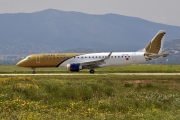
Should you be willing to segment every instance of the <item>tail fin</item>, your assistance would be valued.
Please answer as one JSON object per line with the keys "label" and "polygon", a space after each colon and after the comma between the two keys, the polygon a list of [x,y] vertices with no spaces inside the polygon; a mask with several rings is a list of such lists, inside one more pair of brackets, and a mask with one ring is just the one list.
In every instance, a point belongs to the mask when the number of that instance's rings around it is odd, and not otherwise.
{"label": "tail fin", "polygon": [[167,33],[165,31],[161,30],[160,30],[151,41],[148,45],[144,48],[146,53],[158,54],[162,53],[163,46],[164,42],[164,35]]}
{"label": "tail fin", "polygon": [[164,36],[166,33],[166,32],[162,30],[160,31],[159,31],[151,41],[143,50],[144,53],[145,51],[144,55],[147,61],[159,58],[167,57],[168,55],[168,53],[162,53],[164,41]]}

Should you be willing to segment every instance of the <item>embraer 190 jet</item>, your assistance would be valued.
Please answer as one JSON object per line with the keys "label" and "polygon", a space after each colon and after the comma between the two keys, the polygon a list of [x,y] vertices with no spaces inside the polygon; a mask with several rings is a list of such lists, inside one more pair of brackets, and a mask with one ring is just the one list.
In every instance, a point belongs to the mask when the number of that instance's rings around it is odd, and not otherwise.
{"label": "embraer 190 jet", "polygon": [[116,52],[96,53],[74,53],[54,54],[33,54],[28,56],[24,59],[18,62],[16,65],[20,67],[25,67],[30,68],[34,71],[31,73],[35,74],[35,69],[37,68],[50,67],[58,67],[60,66],[67,67],[67,70],[73,72],[77,72],[80,70],[85,69],[89,69],[91,74],[95,73],[94,69],[103,67],[108,66],[120,66],[124,65],[137,64],[152,60],[159,58],[162,58],[168,56],[168,53],[162,53],[163,44],[164,40],[164,36],[166,33],[165,31],[161,30],[155,36],[145,48],[136,52]]}

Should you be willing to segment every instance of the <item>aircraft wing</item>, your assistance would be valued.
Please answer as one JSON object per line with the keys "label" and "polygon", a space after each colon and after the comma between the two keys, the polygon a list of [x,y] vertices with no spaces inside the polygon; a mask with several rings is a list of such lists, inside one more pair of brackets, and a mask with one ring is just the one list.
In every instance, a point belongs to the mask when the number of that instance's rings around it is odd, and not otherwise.
{"label": "aircraft wing", "polygon": [[109,59],[112,53],[111,51],[108,56],[102,59],[98,60],[85,62],[79,63],[81,65],[85,68],[95,68],[104,63],[105,63],[105,60]]}

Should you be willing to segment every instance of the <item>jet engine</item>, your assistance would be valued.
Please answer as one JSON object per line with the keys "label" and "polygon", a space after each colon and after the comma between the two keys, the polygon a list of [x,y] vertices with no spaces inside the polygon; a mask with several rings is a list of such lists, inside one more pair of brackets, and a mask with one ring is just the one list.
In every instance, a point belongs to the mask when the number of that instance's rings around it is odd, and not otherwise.
{"label": "jet engine", "polygon": [[73,64],[67,64],[67,67],[68,71],[75,72],[79,72],[79,70],[82,70],[82,66],[81,65],[76,63],[71,63]]}

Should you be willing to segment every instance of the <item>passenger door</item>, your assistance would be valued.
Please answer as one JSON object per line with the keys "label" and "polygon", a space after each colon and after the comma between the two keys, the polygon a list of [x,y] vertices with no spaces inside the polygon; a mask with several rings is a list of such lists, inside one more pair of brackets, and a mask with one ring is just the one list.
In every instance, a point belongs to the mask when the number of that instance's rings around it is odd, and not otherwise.
{"label": "passenger door", "polygon": [[136,59],[136,53],[134,51],[132,54],[132,61],[135,62],[136,62],[137,57]]}
{"label": "passenger door", "polygon": [[40,62],[40,55],[36,55],[36,63],[39,64]]}

